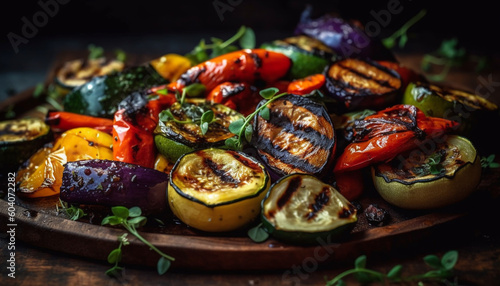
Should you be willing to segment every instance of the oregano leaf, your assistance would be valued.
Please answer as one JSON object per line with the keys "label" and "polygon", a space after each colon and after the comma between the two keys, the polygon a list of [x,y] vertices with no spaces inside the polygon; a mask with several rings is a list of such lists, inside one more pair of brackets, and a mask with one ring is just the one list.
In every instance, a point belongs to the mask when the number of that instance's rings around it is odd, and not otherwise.
{"label": "oregano leaf", "polygon": [[112,250],[109,254],[107,258],[107,261],[112,264],[120,261],[122,256],[122,250],[119,248]]}
{"label": "oregano leaf", "polygon": [[245,31],[241,38],[239,39],[239,43],[242,49],[251,49],[255,48],[256,43],[256,39],[254,31],[251,28],[247,27],[246,27]]}
{"label": "oregano leaf", "polygon": [[268,107],[264,107],[259,113],[260,116],[267,121],[270,119],[270,111]]}
{"label": "oregano leaf", "polygon": [[388,272],[387,277],[392,280],[399,279],[401,277],[402,267],[403,269],[402,265],[399,264],[395,266]]}
{"label": "oregano leaf", "polygon": [[270,88],[263,89],[258,93],[265,99],[270,99],[279,92],[279,89],[274,87],[270,87]]}
{"label": "oregano leaf", "polygon": [[129,212],[128,208],[121,206],[114,206],[116,207],[112,207],[112,212],[115,216],[120,218],[127,219],[129,216]]}
{"label": "oregano leaf", "polygon": [[241,130],[241,129],[245,123],[245,120],[242,118],[240,118],[230,123],[229,127],[229,131],[234,134],[236,134],[238,135]]}
{"label": "oregano leaf", "polygon": [[141,209],[138,207],[133,207],[129,209],[129,217],[137,217],[141,215],[142,213]]}
{"label": "oregano leaf", "polygon": [[364,267],[366,267],[366,263],[367,259],[366,255],[362,255],[360,256],[356,259],[354,264],[356,269],[366,268]]}
{"label": "oregano leaf", "polygon": [[251,142],[253,133],[253,129],[251,125],[247,125],[245,128],[245,133],[244,131],[245,138],[247,142]]}
{"label": "oregano leaf", "polygon": [[160,257],[160,258],[157,263],[157,270],[159,275],[162,275],[166,273],[170,267],[172,262],[164,257]]}
{"label": "oregano leaf", "polygon": [[458,252],[453,250],[452,251],[448,251],[448,252],[444,254],[441,260],[441,265],[442,265],[444,269],[449,270],[453,269],[455,265],[458,260]]}
{"label": "oregano leaf", "polygon": [[247,233],[250,238],[253,241],[259,243],[264,241],[268,239],[269,235],[269,233],[263,228],[262,223],[261,223],[256,226],[250,229],[249,229]]}
{"label": "oregano leaf", "polygon": [[441,266],[441,262],[439,258],[435,255],[428,255],[423,258],[423,259],[426,264],[433,268],[439,269]]}

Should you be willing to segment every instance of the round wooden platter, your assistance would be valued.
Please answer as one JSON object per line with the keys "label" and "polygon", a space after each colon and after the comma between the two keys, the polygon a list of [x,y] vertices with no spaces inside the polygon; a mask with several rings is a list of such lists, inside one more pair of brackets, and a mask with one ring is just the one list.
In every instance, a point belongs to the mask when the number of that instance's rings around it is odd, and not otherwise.
{"label": "round wooden platter", "polygon": [[[412,247],[437,235],[447,235],[440,230],[455,224],[466,231],[467,226],[460,222],[469,215],[476,213],[493,201],[498,201],[500,186],[500,171],[495,170],[485,175],[476,193],[466,201],[451,207],[433,211],[405,211],[388,205],[373,191],[368,191],[359,202],[364,207],[371,203],[377,204],[389,212],[390,218],[383,226],[373,226],[368,223],[363,212],[359,213],[357,223],[353,230],[341,239],[327,239],[311,246],[289,245],[275,240],[271,238],[262,243],[255,243],[243,233],[213,234],[197,232],[166,215],[165,227],[147,227],[139,230],[147,240],[164,252],[176,258],[171,267],[182,269],[211,270],[256,270],[289,269],[295,266],[312,267],[316,265],[351,261],[361,254],[369,254],[389,252],[398,249]],[[100,218],[92,215],[91,219],[83,218],[78,221],[69,220],[65,215],[56,209],[57,197],[27,200],[17,198],[15,208],[16,239],[34,246],[82,257],[106,261],[108,253],[118,246],[117,237],[127,232],[121,228],[100,225]],[[133,236],[129,234],[130,243],[123,252],[122,263],[155,266],[159,256]],[[10,228],[7,222],[9,205],[6,196],[0,203],[0,215],[3,222],[0,226],[2,233]]]}

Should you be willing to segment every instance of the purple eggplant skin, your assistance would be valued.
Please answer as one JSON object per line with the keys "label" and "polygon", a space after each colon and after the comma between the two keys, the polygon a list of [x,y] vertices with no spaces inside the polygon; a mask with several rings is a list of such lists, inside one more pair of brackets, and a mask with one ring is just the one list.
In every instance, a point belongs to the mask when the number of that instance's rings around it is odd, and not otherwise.
{"label": "purple eggplant skin", "polygon": [[165,212],[168,208],[167,197],[167,190],[169,177],[168,174],[153,169],[118,161],[94,159],[69,162],[65,163],[62,179],[62,185],[60,189],[60,199],[68,203],[88,205],[117,206],[123,206],[129,208],[136,206],[141,208],[143,214],[160,214]]}
{"label": "purple eggplant skin", "polygon": [[362,25],[354,22],[350,22],[342,18],[327,14],[315,19],[311,19],[312,10],[312,6],[307,6],[302,13],[300,20],[295,29],[294,35],[305,35],[316,39],[322,42],[336,52],[340,56],[344,58],[367,58],[375,60],[396,60],[391,51],[383,46],[379,38],[367,36]]}

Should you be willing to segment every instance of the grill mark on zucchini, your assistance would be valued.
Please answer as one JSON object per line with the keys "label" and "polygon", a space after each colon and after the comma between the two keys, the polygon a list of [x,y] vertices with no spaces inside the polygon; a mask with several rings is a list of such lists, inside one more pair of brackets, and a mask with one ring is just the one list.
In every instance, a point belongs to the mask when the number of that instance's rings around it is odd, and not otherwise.
{"label": "grill mark on zucchini", "polygon": [[325,186],[323,188],[320,193],[316,195],[314,199],[314,203],[309,206],[309,208],[310,212],[305,215],[307,216],[305,216],[308,221],[314,219],[319,211],[320,211],[326,206],[327,206],[330,200],[330,195],[329,197],[330,192],[329,187]]}
{"label": "grill mark on zucchini", "polygon": [[281,196],[277,201],[277,205],[278,209],[282,209],[290,200],[294,193],[298,190],[302,183],[302,178],[300,177],[295,177],[290,180],[290,181],[286,189]]}
{"label": "grill mark on zucchini", "polygon": [[222,169],[223,166],[204,156],[204,154],[200,152],[200,156],[203,157],[203,161],[202,161],[204,166],[209,168],[214,174],[220,178],[223,182],[237,185],[241,182],[240,181],[232,177],[232,176]]}

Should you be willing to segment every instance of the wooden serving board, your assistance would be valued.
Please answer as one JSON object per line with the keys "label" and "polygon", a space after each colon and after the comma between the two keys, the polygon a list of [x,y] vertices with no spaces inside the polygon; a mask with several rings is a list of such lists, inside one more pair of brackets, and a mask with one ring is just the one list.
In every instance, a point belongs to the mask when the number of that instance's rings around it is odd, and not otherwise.
{"label": "wooden serving board", "polygon": [[[500,170],[494,169],[483,174],[482,180],[476,193],[464,202],[444,209],[425,211],[408,211],[393,207],[384,201],[372,187],[368,188],[359,202],[363,210],[370,204],[377,204],[388,211],[390,219],[383,226],[374,226],[369,224],[363,212],[358,213],[358,221],[354,229],[343,238],[336,240],[328,240],[312,246],[288,245],[271,238],[262,243],[255,243],[247,237],[245,232],[239,232],[219,234],[203,233],[190,228],[176,220],[170,213],[158,218],[165,224],[158,224],[154,218],[149,218],[149,223],[140,231],[146,239],[165,253],[177,258],[172,267],[182,269],[213,270],[256,270],[289,269],[296,266],[309,267],[352,260],[362,254],[384,253],[398,249],[412,247],[437,235],[446,236],[446,229],[457,227],[467,229],[466,218],[480,212],[486,207],[493,207],[498,203],[500,195]],[[99,225],[102,218],[110,209],[89,210],[89,215],[77,221],[72,221],[56,210],[57,196],[39,199],[29,199],[16,198],[15,215],[16,240],[22,241],[34,246],[57,251],[67,254],[106,261],[108,253],[119,245],[116,238],[127,231],[121,228]],[[129,235],[130,245],[124,247],[122,263],[155,266],[159,256],[133,236]],[[3,197],[0,201],[0,230],[3,234],[9,229],[8,222],[9,215],[7,197]],[[9,104],[29,102],[32,90],[28,90],[10,99]],[[58,62],[74,58],[76,54],[65,54]],[[48,77],[53,76],[53,68]],[[2,184],[7,180],[3,177]]]}

